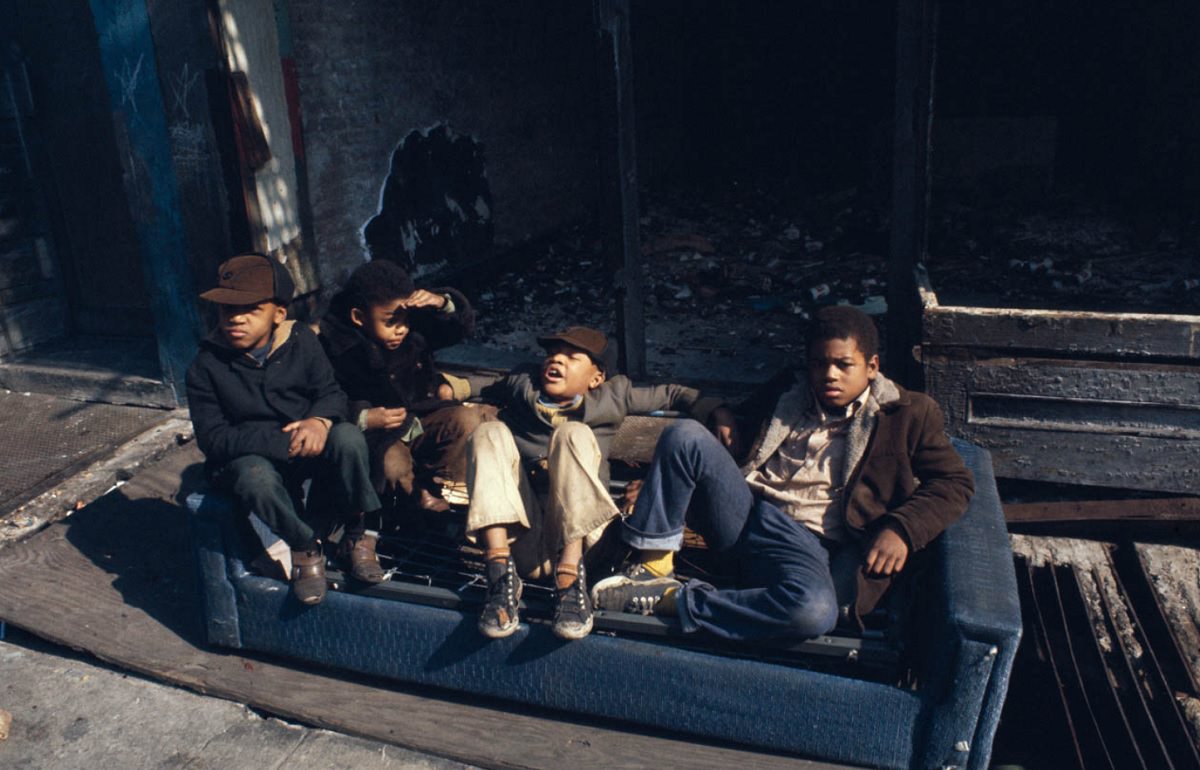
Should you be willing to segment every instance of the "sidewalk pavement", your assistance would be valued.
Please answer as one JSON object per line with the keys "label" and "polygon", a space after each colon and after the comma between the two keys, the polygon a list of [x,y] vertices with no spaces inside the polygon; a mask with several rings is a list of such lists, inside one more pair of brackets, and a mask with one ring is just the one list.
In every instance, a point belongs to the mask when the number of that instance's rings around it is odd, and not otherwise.
{"label": "sidewalk pavement", "polygon": [[[0,623],[0,709],[12,716],[7,738],[0,739],[0,767],[45,770],[173,768],[235,770],[285,767],[291,770],[342,768],[376,770],[461,768],[465,765],[391,745],[289,723],[257,713],[246,706],[144,678]],[[6,544],[21,540],[133,477],[191,435],[186,412],[87,404],[45,396],[0,392],[0,400],[12,419],[0,425],[0,465],[19,457],[25,468],[5,489],[10,501],[37,484],[39,494],[0,518],[0,559],[5,558]],[[43,458],[47,448],[72,447]],[[57,486],[44,488],[57,472]]]}
{"label": "sidewalk pavement", "polygon": [[203,770],[260,770],[267,768],[326,770],[337,768],[360,770],[448,770],[467,766],[382,743],[292,724],[257,713],[244,705],[202,695],[126,673],[9,627],[0,648],[0,707],[13,715],[8,738],[0,742],[0,766],[13,770],[144,769]]}

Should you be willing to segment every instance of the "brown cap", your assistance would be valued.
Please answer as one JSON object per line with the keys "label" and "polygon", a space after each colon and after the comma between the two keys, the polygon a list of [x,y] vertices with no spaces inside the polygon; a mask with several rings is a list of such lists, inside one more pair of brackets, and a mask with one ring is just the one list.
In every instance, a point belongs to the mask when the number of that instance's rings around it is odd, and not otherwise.
{"label": "brown cap", "polygon": [[604,333],[592,328],[581,326],[573,326],[555,333],[538,337],[537,341],[542,347],[546,347],[555,342],[563,342],[587,352],[600,369],[608,376],[614,373],[616,369],[616,350]]}
{"label": "brown cap", "polygon": [[273,299],[285,305],[293,299],[294,284],[286,269],[279,261],[262,254],[253,253],[235,256],[221,264],[218,271],[218,286],[200,294],[201,298],[218,304],[237,305],[249,305]]}

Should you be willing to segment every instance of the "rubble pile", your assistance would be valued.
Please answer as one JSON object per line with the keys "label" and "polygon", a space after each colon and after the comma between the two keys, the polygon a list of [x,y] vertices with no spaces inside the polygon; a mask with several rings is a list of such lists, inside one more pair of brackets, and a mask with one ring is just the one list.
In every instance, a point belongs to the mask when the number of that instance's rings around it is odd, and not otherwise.
{"label": "rubble pile", "polygon": [[[648,357],[661,359],[690,352],[719,358],[747,348],[765,349],[790,358],[801,352],[800,325],[824,304],[852,304],[883,321],[886,312],[888,228],[885,204],[869,203],[856,187],[791,201],[760,191],[715,200],[677,194],[644,197],[641,224]],[[1200,313],[1200,222],[1176,230],[1165,229],[1148,242],[1119,220],[1066,195],[1030,211],[992,203],[974,205],[945,196],[930,218],[930,280],[942,304],[1106,311]],[[599,230],[585,223],[563,233],[478,290],[480,320],[477,338],[486,344],[510,350],[533,350],[538,332],[577,323],[615,330],[615,300]]]}
{"label": "rubble pile", "polygon": [[[790,208],[761,194],[750,200],[705,202],[676,197],[645,201],[641,229],[648,354],[668,357],[688,350],[718,357],[749,347],[762,347],[791,358],[801,350],[800,325],[819,305],[838,303],[856,304],[877,317],[886,312],[884,247],[888,233],[874,213],[853,206],[853,189]],[[581,225],[547,246],[525,269],[507,273],[479,294],[480,320],[477,336],[487,344],[514,349],[531,347],[538,330],[580,322],[611,330],[615,327],[614,297],[598,232]]]}
{"label": "rubble pile", "polygon": [[1117,218],[1066,195],[1043,201],[1037,209],[1007,205],[971,206],[959,200],[947,202],[936,210],[930,224],[929,270],[931,282],[943,304],[956,304],[1094,311],[1172,313],[1200,313],[1200,222],[1162,228],[1148,238]]}

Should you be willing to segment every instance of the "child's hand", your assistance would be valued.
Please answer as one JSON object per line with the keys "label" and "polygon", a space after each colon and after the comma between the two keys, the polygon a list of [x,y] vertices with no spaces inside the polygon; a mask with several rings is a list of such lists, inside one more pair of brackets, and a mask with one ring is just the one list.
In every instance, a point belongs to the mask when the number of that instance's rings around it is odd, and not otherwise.
{"label": "child's hand", "polygon": [[282,431],[292,434],[288,450],[288,457],[314,457],[322,454],[329,431],[326,422],[314,417],[290,423],[282,427]]}
{"label": "child's hand", "polygon": [[377,429],[394,429],[402,427],[407,417],[407,408],[394,408],[374,407],[367,410],[366,426],[368,430]]}
{"label": "child's hand", "polygon": [[885,525],[878,531],[868,549],[865,562],[867,573],[873,576],[890,576],[902,570],[909,554],[909,547],[904,537],[897,531],[893,525]]}
{"label": "child's hand", "polygon": [[714,434],[722,445],[726,447],[733,456],[738,457],[741,448],[740,439],[736,419],[731,410],[725,407],[719,407],[711,413],[712,429]]}
{"label": "child's hand", "polygon": [[439,400],[446,401],[454,400],[454,395],[453,390],[450,385],[443,383],[437,387],[435,394]]}
{"label": "child's hand", "polygon": [[427,307],[439,309],[445,306],[446,302],[446,296],[433,293],[423,289],[419,289],[402,302],[402,306],[406,308],[422,308]]}

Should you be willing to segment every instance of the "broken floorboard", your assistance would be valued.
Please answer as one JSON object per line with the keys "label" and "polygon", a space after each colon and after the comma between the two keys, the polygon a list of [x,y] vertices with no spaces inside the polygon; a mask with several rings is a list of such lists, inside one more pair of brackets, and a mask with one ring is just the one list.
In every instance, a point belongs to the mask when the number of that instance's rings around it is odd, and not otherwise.
{"label": "broken floorboard", "polygon": [[1200,497],[1172,497],[1153,499],[1105,500],[1080,501],[1076,500],[1004,504],[1005,519],[1009,523],[1054,523],[1081,521],[1116,521],[1145,522],[1200,521]]}
{"label": "broken floorboard", "polygon": [[[1143,545],[1118,545],[1090,540],[1014,535],[1013,540],[1023,604],[1039,655],[1051,665],[1080,768],[1200,768],[1197,693],[1179,666],[1179,630],[1154,617],[1158,604],[1144,584],[1154,578],[1144,573],[1145,551]],[[1190,564],[1195,575],[1196,550],[1171,555],[1172,570]]]}
{"label": "broken floorboard", "polygon": [[216,653],[205,646],[199,595],[183,509],[175,502],[182,478],[195,483],[200,454],[190,445],[170,452],[160,463],[139,473],[132,481],[67,519],[22,542],[5,547],[0,562],[0,619],[37,635],[151,677],[243,703],[286,718],[476,764],[497,767],[670,767],[724,768],[741,764],[762,768],[825,769],[837,766],[702,742],[696,739],[540,710],[323,669],[303,668],[261,655]]}

